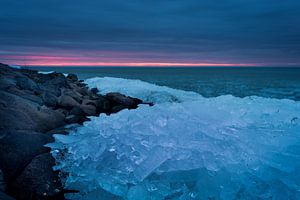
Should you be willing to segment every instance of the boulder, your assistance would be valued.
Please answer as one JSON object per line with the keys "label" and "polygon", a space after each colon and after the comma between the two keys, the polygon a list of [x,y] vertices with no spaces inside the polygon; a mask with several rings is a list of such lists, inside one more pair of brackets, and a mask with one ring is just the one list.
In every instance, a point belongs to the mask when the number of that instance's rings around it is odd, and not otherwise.
{"label": "boulder", "polygon": [[0,129],[9,130],[7,129],[18,130],[30,130],[39,132],[43,132],[48,131],[56,127],[63,125],[64,119],[64,115],[57,111],[49,108],[45,106],[41,106],[34,102],[16,95],[12,94],[2,91],[0,91],[1,101],[0,108],[0,119],[3,123],[0,123]]}
{"label": "boulder", "polygon": [[73,81],[77,81],[78,79],[77,75],[75,74],[69,74],[68,73],[67,78]]}
{"label": "boulder", "polygon": [[29,162],[36,156],[42,153],[49,151],[49,149],[43,146],[48,143],[53,141],[53,138],[47,135],[41,133],[30,131],[0,131],[6,133],[1,133],[1,135],[6,135],[0,139],[0,167],[3,172],[5,180],[9,181],[13,179],[21,173]]}
{"label": "boulder", "polygon": [[118,105],[113,107],[112,107],[110,111],[110,113],[116,113],[124,109],[129,108],[126,106],[122,105]]}
{"label": "boulder", "polygon": [[78,93],[84,96],[84,95],[88,95],[88,89],[86,87],[82,87],[78,85],[78,82],[74,83],[71,83],[69,84],[71,88],[72,89]]}
{"label": "boulder", "polygon": [[99,91],[98,88],[92,88],[90,89],[93,94],[98,94]]}
{"label": "boulder", "polygon": [[46,91],[42,93],[42,99],[45,104],[45,105],[49,106],[54,107],[57,105],[58,99],[54,94],[48,91]]}
{"label": "boulder", "polygon": [[1,169],[0,170],[0,191],[5,191],[6,187],[6,184],[4,179],[4,175]]}
{"label": "boulder", "polygon": [[71,115],[81,115],[79,116],[85,115],[85,112],[79,107],[73,107],[71,111],[70,112]]}
{"label": "boulder", "polygon": [[46,200],[47,199],[55,199],[57,200],[64,199],[63,193],[63,189],[58,176],[58,172],[53,171],[52,166],[55,165],[55,161],[53,157],[52,157],[50,153],[45,153],[35,157],[27,166],[24,170],[22,174],[13,181],[8,189],[8,191],[11,195],[16,197],[16,198],[21,200],[34,199]]}
{"label": "boulder", "polygon": [[65,120],[67,122],[65,123],[72,124],[77,123],[81,124],[88,119],[84,116],[82,115],[68,115]]}
{"label": "boulder", "polygon": [[106,98],[116,103],[116,104],[120,104],[128,108],[136,108],[138,104],[135,99],[132,98],[124,95],[117,92],[106,93]]}
{"label": "boulder", "polygon": [[16,200],[14,198],[9,196],[6,194],[0,191],[0,200]]}
{"label": "boulder", "polygon": [[97,111],[97,113],[105,113],[109,112],[111,108],[111,104],[109,100],[106,98],[102,96],[100,96],[95,100]]}
{"label": "boulder", "polygon": [[70,96],[63,94],[58,98],[58,104],[59,106],[64,107],[70,109],[74,107],[78,107],[80,105],[75,99]]}
{"label": "boulder", "polygon": [[82,95],[75,90],[74,89],[70,89],[62,88],[61,91],[62,95],[66,95],[71,97],[77,101],[77,102],[81,102],[82,101],[83,95]]}
{"label": "boulder", "polygon": [[96,110],[97,112],[97,110],[95,106],[91,105],[86,105],[82,104],[81,106],[80,104],[80,107],[85,114],[89,116],[96,116],[97,114]]}
{"label": "boulder", "polygon": [[55,85],[61,87],[59,88],[65,87],[69,86],[68,85],[66,77],[61,73],[57,73],[55,72],[48,75],[53,78],[48,82],[51,82],[52,85]]}
{"label": "boulder", "polygon": [[40,96],[36,95],[37,94],[33,91],[27,90],[21,90],[16,86],[11,86],[7,88],[6,87],[6,91],[12,94],[14,94],[23,98],[31,101],[36,103],[40,105],[43,105],[44,104],[42,98]]}
{"label": "boulder", "polygon": [[38,86],[34,81],[29,78],[25,76],[19,76],[21,77],[16,77],[17,86],[21,88],[21,89],[33,91],[39,91],[39,87]]}

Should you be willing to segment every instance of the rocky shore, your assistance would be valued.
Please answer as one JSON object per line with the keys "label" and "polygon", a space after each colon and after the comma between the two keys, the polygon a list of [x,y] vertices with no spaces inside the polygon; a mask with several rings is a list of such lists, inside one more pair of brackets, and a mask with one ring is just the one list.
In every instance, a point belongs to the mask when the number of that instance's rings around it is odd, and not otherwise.
{"label": "rocky shore", "polygon": [[66,75],[54,72],[45,75],[34,70],[12,68],[7,65],[0,63],[0,199],[64,199],[64,193],[74,191],[65,191],[63,188],[57,173],[51,169],[55,165],[55,161],[51,155],[49,148],[44,147],[44,145],[54,140],[52,134],[67,134],[68,130],[64,127],[69,124],[81,124],[88,119],[88,116],[97,116],[101,113],[109,114],[117,112],[123,109],[135,109],[138,105],[144,102],[139,99],[125,96],[119,93],[111,93],[104,95],[98,94],[98,89],[95,88],[89,89],[83,81],[78,79],[75,74]]}

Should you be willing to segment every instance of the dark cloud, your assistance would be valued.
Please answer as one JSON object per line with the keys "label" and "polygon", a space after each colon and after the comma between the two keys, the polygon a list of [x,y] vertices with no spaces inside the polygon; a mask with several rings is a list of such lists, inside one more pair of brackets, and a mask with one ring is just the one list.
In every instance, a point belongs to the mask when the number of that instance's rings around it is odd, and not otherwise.
{"label": "dark cloud", "polygon": [[115,52],[130,52],[131,57],[135,56],[139,59],[167,60],[178,59],[185,62],[194,61],[212,60],[235,63],[278,63],[283,64],[300,63],[300,2],[296,0],[250,0],[246,1],[238,0],[192,0],[188,1],[176,0],[101,0],[91,0],[87,1],[77,0],[51,0],[46,1],[36,0],[0,0],[0,46],[0,58],[4,58],[6,54],[47,53],[52,53],[59,50],[70,52],[80,51],[85,52],[102,51]]}

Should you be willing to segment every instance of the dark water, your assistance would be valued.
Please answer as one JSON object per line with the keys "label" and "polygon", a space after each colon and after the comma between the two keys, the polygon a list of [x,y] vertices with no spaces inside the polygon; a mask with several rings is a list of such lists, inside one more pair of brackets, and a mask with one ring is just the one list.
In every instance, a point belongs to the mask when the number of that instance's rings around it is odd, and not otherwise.
{"label": "dark water", "polygon": [[196,92],[206,97],[212,97],[229,94],[239,97],[251,96],[253,95],[265,97],[278,98],[280,99],[285,98],[300,101],[300,68],[294,68],[282,67],[272,68],[268,67],[260,68],[242,67],[244,68],[230,67],[221,67],[213,68],[205,67],[193,68],[189,67],[173,68],[164,68],[154,67],[150,68],[136,67],[33,67],[42,71],[56,71],[66,73],[76,73],[81,79],[85,79],[95,77],[116,77],[132,79],[139,79],[148,82],[183,90]]}

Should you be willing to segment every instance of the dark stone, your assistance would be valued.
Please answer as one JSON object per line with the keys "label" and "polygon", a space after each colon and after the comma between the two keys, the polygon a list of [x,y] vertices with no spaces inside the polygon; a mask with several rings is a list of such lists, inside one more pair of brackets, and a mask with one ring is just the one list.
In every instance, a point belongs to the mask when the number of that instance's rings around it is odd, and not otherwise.
{"label": "dark stone", "polygon": [[40,83],[39,86],[40,87],[42,92],[48,92],[56,96],[57,97],[59,97],[61,95],[61,91],[59,86],[55,85],[52,84],[51,81],[48,81],[44,83]]}
{"label": "dark stone", "polygon": [[54,107],[57,105],[58,98],[53,94],[48,91],[45,91],[42,95],[42,99],[45,104],[45,105],[49,106]]}
{"label": "dark stone", "polygon": [[65,120],[66,122],[66,123],[70,124],[77,123],[81,124],[88,119],[84,116],[82,115],[70,115],[68,116],[67,116]]}
{"label": "dark stone", "polygon": [[119,105],[112,107],[110,113],[116,113],[124,109],[126,109],[128,108],[124,105]]}
{"label": "dark stone", "polygon": [[49,131],[46,133],[44,133],[50,136],[52,136],[54,134],[58,134],[67,135],[69,131],[68,132],[69,129],[64,127],[65,126],[59,127]]}
{"label": "dark stone", "polygon": [[0,90],[1,101],[0,108],[1,106],[0,113],[0,117],[1,121],[0,126],[0,130],[2,129],[6,130],[10,129],[19,130],[30,130],[39,132],[43,132],[48,131],[59,126],[62,126],[64,121],[64,116],[59,112],[49,108],[45,106],[41,106],[34,102],[16,95],[11,94]]}
{"label": "dark stone", "polygon": [[74,107],[78,107],[80,104],[73,98],[67,95],[62,94],[58,99],[58,105],[62,107],[70,109]]}
{"label": "dark stone", "polygon": [[37,96],[34,91],[26,90],[21,90],[17,87],[16,86],[12,86],[8,88],[7,87],[6,91],[12,94],[14,94],[23,98],[31,101],[40,105],[43,105],[44,104],[43,101],[40,96]]}
{"label": "dark stone", "polygon": [[111,109],[111,104],[109,100],[102,96],[98,96],[100,97],[96,100],[95,101],[96,103],[97,113],[105,113],[110,111]]}
{"label": "dark stone", "polygon": [[71,115],[84,115],[85,114],[83,110],[79,107],[73,107],[71,111],[70,112]]}
{"label": "dark stone", "polygon": [[70,96],[71,97],[77,101],[77,102],[81,102],[83,98],[83,96],[75,90],[73,89],[74,90],[70,89],[66,89],[65,88],[61,89],[62,91],[62,95]]}
{"label": "dark stone", "polygon": [[51,199],[58,199],[56,200],[64,199],[63,194],[63,189],[58,176],[58,172],[53,171],[52,166],[55,166],[55,161],[53,157],[52,157],[50,153],[45,153],[35,157],[28,165],[24,170],[22,174],[14,181],[12,183],[8,189],[8,193],[17,198],[22,200],[31,199],[38,199],[42,200]]}
{"label": "dark stone", "polygon": [[120,104],[128,108],[136,108],[138,104],[133,98],[129,97],[126,96],[117,92],[106,93],[106,98],[110,100],[116,102],[114,103]]}
{"label": "dark stone", "polygon": [[68,73],[67,78],[73,81],[77,81],[78,79],[77,75],[75,74],[69,74]]}
{"label": "dark stone", "polygon": [[0,191],[0,200],[16,200],[14,198],[9,196],[6,194]]}
{"label": "dark stone", "polygon": [[22,76],[20,77],[16,77],[17,85],[18,86],[22,89],[33,91],[38,91],[39,89],[37,84],[33,81],[27,77],[26,76]]}
{"label": "dark stone", "polygon": [[0,134],[5,136],[0,139],[0,167],[3,172],[5,180],[9,181],[13,179],[19,174],[20,174],[29,162],[36,156],[42,153],[49,151],[49,149],[43,146],[48,143],[54,141],[51,137],[41,133],[26,131],[1,131],[5,133]]}
{"label": "dark stone", "polygon": [[99,91],[98,88],[91,88],[91,92],[94,94],[98,94]]}
{"label": "dark stone", "polygon": [[89,116],[96,116],[97,114],[96,110],[97,110],[95,106],[91,105],[80,105],[80,107],[85,114]]}

